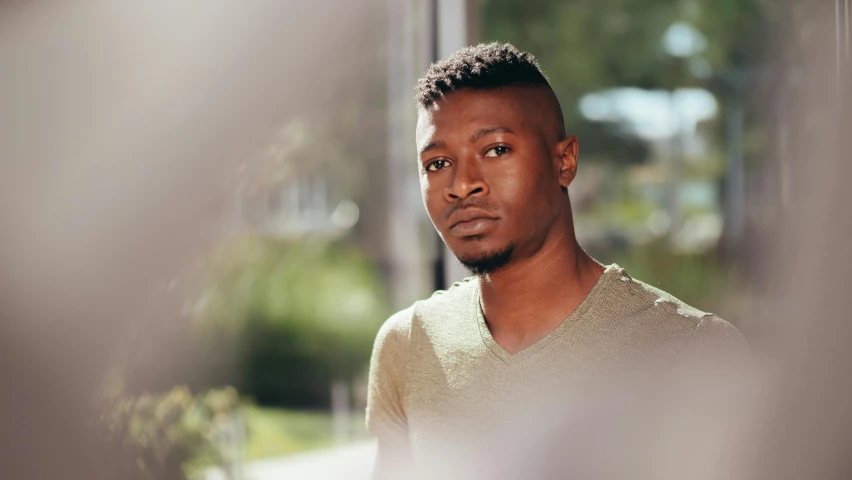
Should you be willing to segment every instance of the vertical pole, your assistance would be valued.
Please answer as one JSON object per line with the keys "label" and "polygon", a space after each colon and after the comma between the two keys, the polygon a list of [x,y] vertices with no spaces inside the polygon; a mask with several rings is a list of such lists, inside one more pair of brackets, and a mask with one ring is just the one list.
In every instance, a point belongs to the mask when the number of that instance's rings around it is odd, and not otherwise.
{"label": "vertical pole", "polygon": [[421,35],[420,40],[422,54],[421,69],[424,71],[434,62],[439,59],[438,32],[438,0],[420,0]]}
{"label": "vertical pole", "polygon": [[742,140],[744,125],[744,112],[737,92],[736,98],[728,105],[727,122],[727,134],[729,146],[729,158],[728,169],[725,181],[725,222],[727,223],[725,231],[726,241],[730,242],[730,246],[736,246],[741,238],[743,226],[744,214],[744,170],[742,150]]}
{"label": "vertical pole", "polygon": [[[468,25],[473,19],[469,18],[471,13],[476,12],[469,8],[468,0],[435,0],[437,5],[437,53],[440,58],[446,57],[455,51],[468,45],[472,40],[468,34]],[[443,253],[444,285],[445,287],[470,275],[450,251],[442,244]]]}
{"label": "vertical pole", "polygon": [[415,81],[414,9],[412,0],[387,0],[388,42],[387,72],[388,84],[387,176],[388,208],[387,224],[389,238],[390,282],[392,286],[393,305],[396,310],[408,305],[422,294],[422,262],[419,254],[423,249],[418,235],[422,214],[419,195],[419,184],[416,168],[416,153],[414,149],[414,138],[415,124],[413,104],[413,88]]}
{"label": "vertical pole", "polygon": [[332,382],[331,387],[331,400],[332,408],[333,436],[335,443],[340,444],[346,441],[349,436],[349,429],[351,422],[350,392],[348,382],[337,379]]}
{"label": "vertical pole", "polygon": [[245,444],[245,427],[244,418],[239,407],[234,414],[226,421],[228,422],[225,441],[222,447],[225,452],[225,471],[227,472],[228,480],[243,480],[243,451]]}
{"label": "vertical pole", "polygon": [[[421,0],[420,4],[421,32],[420,41],[422,53],[421,72],[425,72],[431,64],[439,59],[438,32],[438,0]],[[432,266],[433,290],[447,289],[445,266],[448,254],[447,249],[439,235],[435,234],[433,238],[435,243],[435,253]]]}
{"label": "vertical pole", "polygon": [[444,57],[465,46],[468,44],[467,32],[468,16],[467,0],[437,0],[438,8],[437,6],[438,22],[437,28],[438,34],[438,53],[439,57]]}
{"label": "vertical pole", "polygon": [[677,90],[668,92],[668,104],[670,121],[673,127],[672,137],[667,142],[668,150],[664,158],[666,167],[666,212],[669,216],[670,226],[668,233],[668,243],[673,246],[677,234],[682,224],[682,217],[680,208],[679,193],[683,147],[682,133],[683,127],[679,108]]}

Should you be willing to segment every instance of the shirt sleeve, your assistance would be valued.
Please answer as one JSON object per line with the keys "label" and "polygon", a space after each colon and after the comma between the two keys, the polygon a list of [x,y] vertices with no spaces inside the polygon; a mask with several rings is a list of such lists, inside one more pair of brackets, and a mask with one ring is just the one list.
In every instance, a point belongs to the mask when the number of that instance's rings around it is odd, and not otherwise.
{"label": "shirt sleeve", "polygon": [[410,468],[411,458],[408,435],[408,427],[404,403],[404,393],[407,386],[409,336],[412,312],[409,308],[394,315],[388,319],[377,334],[371,358],[368,389],[366,420],[367,430],[378,440],[378,453],[374,473],[375,479],[394,478],[402,478],[401,472]]}

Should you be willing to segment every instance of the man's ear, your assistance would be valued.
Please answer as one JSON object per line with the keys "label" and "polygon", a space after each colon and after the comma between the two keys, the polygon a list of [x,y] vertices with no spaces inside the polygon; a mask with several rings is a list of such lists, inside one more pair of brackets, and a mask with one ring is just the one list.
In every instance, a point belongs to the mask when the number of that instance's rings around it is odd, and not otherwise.
{"label": "man's ear", "polygon": [[573,181],[576,175],[579,150],[579,142],[575,136],[569,136],[554,146],[554,156],[557,168],[559,180],[562,187],[567,188]]}

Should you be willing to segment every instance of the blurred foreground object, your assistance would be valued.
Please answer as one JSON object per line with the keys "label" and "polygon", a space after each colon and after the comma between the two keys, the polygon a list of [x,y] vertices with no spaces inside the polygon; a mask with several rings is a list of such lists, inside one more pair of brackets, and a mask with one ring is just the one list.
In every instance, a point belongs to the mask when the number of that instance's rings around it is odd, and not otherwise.
{"label": "blurred foreground object", "polygon": [[[241,164],[255,155],[281,124],[323,111],[369,124],[361,108],[373,99],[362,90],[378,56],[375,52],[371,2],[298,2],[152,1],[134,5],[89,0],[0,2],[0,286],[0,362],[3,372],[0,382],[0,462],[3,478],[19,480],[62,478],[66,480],[121,479],[134,460],[95,441],[98,392],[107,372],[117,363],[127,362],[128,389],[135,395],[144,390],[163,392],[211,373],[187,345],[187,322],[181,312],[194,285],[184,284],[185,274],[219,239],[231,233],[234,192]],[[353,206],[346,203],[335,226],[350,226],[356,220]],[[369,138],[369,127],[349,135]]]}
{"label": "blurred foreground object", "polygon": [[[122,479],[127,459],[90,441],[92,401],[123,335],[135,325],[166,324],[183,299],[174,299],[171,278],[199,251],[198,244],[220,236],[230,196],[225,187],[246,152],[251,152],[280,120],[281,111],[298,105],[305,110],[342,83],[333,67],[342,59],[325,55],[352,44],[349,27],[362,18],[359,2],[323,2],[300,17],[292,4],[212,2],[148,2],[132,6],[91,1],[43,2],[6,2],[0,11],[0,232],[0,362],[3,372],[0,393],[0,459],[4,479]],[[767,161],[766,175],[778,188],[750,202],[745,221],[761,226],[748,236],[749,267],[762,284],[764,338],[750,337],[780,382],[742,405],[747,414],[702,417],[719,435],[707,439],[728,456],[683,441],[685,432],[668,415],[655,432],[633,445],[647,449],[673,444],[692,455],[655,458],[693,468],[675,469],[676,478],[849,478],[852,389],[846,366],[852,363],[846,286],[852,275],[848,183],[852,169],[849,140],[849,0],[787,1],[788,21],[775,27],[776,90],[767,93],[767,119],[774,125],[770,143],[776,150]],[[170,351],[164,368],[150,375],[166,375],[190,362]],[[171,336],[153,336],[165,351]],[[687,2],[712,10],[716,2]],[[741,446],[733,459],[725,445]],[[670,442],[658,442],[666,429]],[[735,461],[738,475],[727,475]],[[166,291],[167,306],[157,303]]]}
{"label": "blurred foreground object", "polygon": [[124,478],[136,480],[184,480],[189,478],[188,469],[193,467],[192,462],[205,464],[230,465],[240,462],[242,458],[232,458],[235,450],[230,444],[235,443],[241,447],[239,440],[230,438],[242,423],[239,416],[239,396],[233,388],[209,391],[203,394],[194,395],[185,387],[175,387],[166,394],[131,396],[120,394],[108,399],[109,404],[103,418],[108,433],[104,439],[112,448],[124,450],[134,460]]}
{"label": "blurred foreground object", "polygon": [[852,234],[849,191],[852,174],[852,112],[850,106],[852,91],[850,28],[851,17],[849,0],[790,1],[787,27],[775,33],[780,45],[775,56],[779,66],[772,110],[777,146],[770,164],[790,188],[774,198],[763,199],[782,204],[781,221],[755,241],[754,250],[763,261],[763,288],[775,292],[772,324],[774,329],[768,351],[778,384],[754,409],[772,422],[753,438],[750,478],[783,479],[819,478],[840,479],[852,476],[848,453],[852,445],[852,383],[848,370],[852,358],[848,287],[852,272],[849,238]]}

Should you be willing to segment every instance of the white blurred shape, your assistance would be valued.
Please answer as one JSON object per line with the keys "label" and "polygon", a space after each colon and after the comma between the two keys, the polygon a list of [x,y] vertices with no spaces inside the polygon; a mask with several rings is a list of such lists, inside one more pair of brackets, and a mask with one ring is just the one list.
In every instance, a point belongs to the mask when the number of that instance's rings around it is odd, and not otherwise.
{"label": "white blurred shape", "polygon": [[649,231],[654,235],[659,237],[665,235],[669,230],[671,226],[671,218],[663,209],[658,209],[653,211],[647,220],[646,225]]}
{"label": "white blurred shape", "polygon": [[646,90],[634,87],[625,87],[591,93],[582,97],[579,102],[580,111],[588,120],[622,124],[628,131],[645,140],[664,140],[672,137],[679,133],[691,134],[695,132],[698,123],[714,118],[718,112],[718,104],[713,94],[704,89],[696,88],[678,89],[671,93],[663,90]]}
{"label": "white blurred shape", "polygon": [[332,222],[336,228],[344,230],[352,227],[359,221],[360,211],[357,205],[353,202],[349,200],[342,200],[337,206],[332,214],[331,219]]}
{"label": "white blurred shape", "polygon": [[665,33],[663,39],[663,46],[667,53],[673,56],[680,57],[689,57],[703,51],[707,45],[707,40],[694,26],[686,22],[674,22]]}

